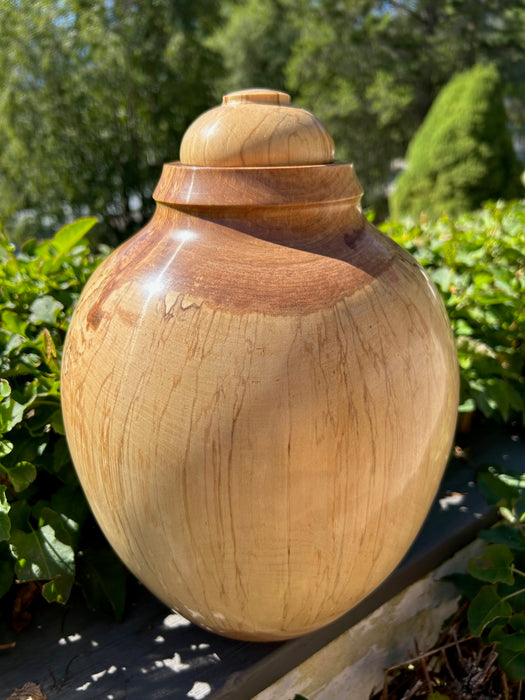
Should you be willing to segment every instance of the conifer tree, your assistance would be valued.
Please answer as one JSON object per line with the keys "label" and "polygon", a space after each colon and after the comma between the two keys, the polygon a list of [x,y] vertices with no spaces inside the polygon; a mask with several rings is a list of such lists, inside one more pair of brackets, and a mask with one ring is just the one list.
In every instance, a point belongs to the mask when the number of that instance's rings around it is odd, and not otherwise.
{"label": "conifer tree", "polygon": [[471,69],[457,74],[439,93],[421,126],[410,143],[407,154],[408,168],[397,179],[390,201],[391,217],[396,218],[407,215],[418,216],[423,212],[432,218],[445,214],[454,215],[479,208],[483,202],[492,199],[510,199],[524,195],[520,179],[520,167],[513,149],[502,96],[501,82],[496,68],[490,64],[478,64]]}

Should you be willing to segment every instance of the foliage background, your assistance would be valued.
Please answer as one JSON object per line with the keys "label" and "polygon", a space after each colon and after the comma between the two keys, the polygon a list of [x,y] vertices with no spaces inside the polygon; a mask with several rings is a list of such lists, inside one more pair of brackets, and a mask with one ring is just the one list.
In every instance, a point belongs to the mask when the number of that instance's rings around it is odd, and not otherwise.
{"label": "foliage background", "polygon": [[214,0],[136,2],[96,0],[4,0],[0,5],[0,218],[17,240],[56,230],[61,224],[80,216],[95,215],[102,221],[100,235],[112,244],[139,228],[152,213],[151,196],[163,163],[177,158],[178,144],[189,122],[208,107],[213,100],[211,88],[217,76],[219,63],[202,41],[202,35],[210,31],[216,13]]}
{"label": "foliage background", "polygon": [[321,0],[51,0],[1,0],[0,9],[0,219],[17,241],[57,230],[60,225],[81,216],[98,216],[97,237],[113,244],[137,230],[151,214],[151,193],[158,179],[162,163],[177,159],[182,132],[198,114],[219,102],[223,92],[257,85],[290,91],[295,104],[313,111],[334,135],[337,159],[353,161],[365,191],[365,205],[386,215],[387,189],[393,178],[392,164],[404,157],[409,142],[438,93],[453,75],[480,62],[493,62],[502,78],[505,101],[517,142],[525,142],[525,0]]}
{"label": "foliage background", "polygon": [[22,628],[27,621],[26,604],[40,592],[50,602],[67,602],[75,580],[80,585],[90,606],[108,611],[118,618],[123,614],[126,591],[124,567],[112,552],[95,525],[73,469],[64,433],[60,405],[60,380],[59,369],[65,336],[75,303],[87,279],[107,253],[107,248],[92,254],[85,237],[97,219],[81,219],[63,228],[51,239],[38,243],[33,238],[17,251],[4,233],[0,233],[0,596],[11,602],[12,622],[15,628]]}
{"label": "foliage background", "polygon": [[380,228],[413,255],[427,271],[442,296],[456,341],[461,379],[459,412],[478,412],[488,418],[505,424],[515,420],[525,426],[525,201],[513,203],[490,202],[481,210],[451,218],[444,216],[433,222],[424,220],[417,223],[384,222]]}

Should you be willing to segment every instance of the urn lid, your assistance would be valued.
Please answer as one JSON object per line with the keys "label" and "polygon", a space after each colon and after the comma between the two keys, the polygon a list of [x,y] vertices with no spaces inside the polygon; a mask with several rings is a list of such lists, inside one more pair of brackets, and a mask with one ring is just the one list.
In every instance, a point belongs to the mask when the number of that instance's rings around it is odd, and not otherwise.
{"label": "urn lid", "polygon": [[316,165],[332,163],[334,159],[334,144],[331,136],[322,123],[311,112],[290,105],[290,96],[283,92],[266,89],[249,89],[224,95],[222,105],[204,113],[191,124],[183,137],[180,150],[180,161],[182,165],[213,167],[255,167]]}

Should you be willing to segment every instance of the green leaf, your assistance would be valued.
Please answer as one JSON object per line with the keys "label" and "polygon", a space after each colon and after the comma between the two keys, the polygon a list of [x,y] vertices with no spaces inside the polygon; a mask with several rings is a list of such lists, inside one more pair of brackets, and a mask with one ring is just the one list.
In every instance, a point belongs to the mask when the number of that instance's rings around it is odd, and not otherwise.
{"label": "green leaf", "polygon": [[514,651],[505,647],[500,647],[498,650],[498,660],[501,667],[508,677],[513,682],[517,682],[525,679],[525,653],[522,651]]}
{"label": "green leaf", "polygon": [[469,600],[474,599],[483,586],[482,582],[468,574],[454,573],[443,577],[443,580],[453,584],[458,590],[461,595]]}
{"label": "green leaf", "polygon": [[499,595],[509,603],[514,613],[525,613],[525,580],[522,575],[517,575],[514,584],[510,585],[503,583],[497,584]]}
{"label": "green leaf", "polygon": [[0,559],[0,598],[2,598],[10,589],[14,579],[13,565],[13,561],[5,561]]}
{"label": "green leaf", "polygon": [[501,645],[512,651],[525,651],[525,633],[520,632],[512,633],[505,632],[505,626],[499,625],[492,628],[487,640],[491,643]]}
{"label": "green leaf", "polygon": [[506,269],[494,269],[493,272],[496,282],[495,286],[503,291],[507,294],[512,298],[514,294],[513,284],[516,280],[513,274],[512,270]]}
{"label": "green leaf", "polygon": [[6,470],[9,479],[15,491],[19,493],[23,491],[36,479],[37,473],[36,467],[31,462],[25,461],[20,461],[13,466],[7,469]]}
{"label": "green leaf", "polygon": [[488,272],[479,272],[474,277],[474,284],[477,286],[481,286],[492,283],[493,279],[493,275]]}
{"label": "green leaf", "polygon": [[3,327],[13,333],[19,334],[23,336],[25,335],[28,324],[27,320],[25,320],[23,316],[13,311],[5,310],[2,314],[1,318]]}
{"label": "green leaf", "polygon": [[33,371],[40,367],[42,361],[40,355],[33,353],[25,353],[20,356],[20,364],[28,368]]}
{"label": "green leaf", "polygon": [[48,464],[47,469],[58,475],[61,480],[68,484],[73,488],[78,485],[78,479],[72,465],[71,458],[65,437],[60,437],[56,442],[53,450],[52,461]]}
{"label": "green leaf", "polygon": [[[525,497],[522,496],[514,505],[514,512],[519,523],[520,522],[525,522]],[[522,534],[523,545],[525,549],[525,537]]]}
{"label": "green leaf", "polygon": [[72,249],[86,234],[97,222],[97,217],[85,217],[66,225],[57,232],[51,240],[51,242],[56,251],[62,255]]}
{"label": "green leaf", "polygon": [[519,492],[517,488],[506,483],[496,475],[488,472],[478,473],[478,485],[482,494],[489,505],[496,505],[503,501],[508,503],[520,496]]}
{"label": "green leaf", "polygon": [[473,335],[473,330],[472,326],[467,323],[464,319],[458,319],[455,325],[455,335],[460,336],[469,336]]}
{"label": "green leaf", "polygon": [[70,545],[78,539],[79,524],[73,519],[66,516],[63,512],[59,512],[48,505],[45,501],[40,501],[33,509],[33,517],[38,520],[39,526],[46,525],[52,525],[56,537],[65,544]]}
{"label": "green leaf", "polygon": [[6,486],[0,484],[0,541],[7,540],[10,538],[11,522],[9,517],[10,505],[7,500],[6,493]]}
{"label": "green leaf", "polygon": [[84,551],[78,562],[78,578],[81,583],[84,596],[89,607],[93,610],[101,610],[111,615],[119,622],[122,618],[125,606],[127,570],[112,550],[99,548]]}
{"label": "green leaf", "polygon": [[437,286],[443,291],[448,291],[452,282],[453,272],[447,267],[443,267],[438,269],[432,270],[431,274],[432,280],[436,286]]}
{"label": "green leaf", "polygon": [[63,518],[67,520],[67,526],[73,541],[77,536],[77,532],[76,528],[71,528],[69,522],[77,524],[79,531],[90,514],[90,510],[84,494],[79,485],[75,487],[67,486],[63,486],[53,493],[51,500],[51,508]]}
{"label": "green leaf", "polygon": [[478,534],[479,537],[489,543],[506,545],[515,551],[525,551],[525,538],[521,532],[515,527],[509,524],[499,524],[488,530],[481,530]]}
{"label": "green leaf", "polygon": [[515,631],[520,632],[525,632],[525,613],[516,613],[510,619],[509,623]]}
{"label": "green leaf", "polygon": [[53,372],[59,372],[58,364],[56,360],[57,356],[57,350],[49,329],[44,327],[38,339],[38,342],[40,346],[42,355],[45,361]]}
{"label": "green leaf", "polygon": [[495,586],[484,586],[470,604],[468,611],[468,621],[470,630],[473,635],[479,637],[487,626],[501,618],[508,618],[512,613],[512,609],[509,603],[500,597]]}
{"label": "green leaf", "polygon": [[21,422],[23,418],[24,406],[16,401],[11,397],[0,402],[0,431],[9,432],[13,427]]}
{"label": "green leaf", "polygon": [[4,457],[11,453],[13,449],[14,445],[10,441],[6,440],[0,440],[0,458]]}
{"label": "green leaf", "polygon": [[63,417],[61,409],[59,409],[53,413],[50,418],[50,424],[54,431],[56,433],[60,435],[65,435],[65,429],[63,421]]}
{"label": "green leaf", "polygon": [[18,530],[12,533],[10,546],[12,554],[16,558],[15,573],[19,581],[42,580],[50,580],[62,575],[74,576],[75,570],[73,548],[69,545],[64,543],[56,537],[55,531],[51,525],[45,525],[29,533]]}
{"label": "green leaf", "polygon": [[11,523],[11,531],[16,530],[22,530],[26,532],[30,530],[29,522],[31,515],[31,508],[25,499],[21,499],[11,503],[10,514],[9,512]]}
{"label": "green leaf", "polygon": [[68,601],[74,581],[74,575],[60,575],[45,584],[42,589],[42,596],[49,602],[55,602],[64,604]]}
{"label": "green leaf", "polygon": [[511,585],[514,583],[514,578],[511,568],[514,558],[512,551],[506,545],[496,544],[492,544],[487,546],[483,554],[468,561],[468,570],[471,575],[478,579],[492,583],[501,582]]}
{"label": "green leaf", "polygon": [[520,473],[508,471],[498,473],[498,478],[505,484],[519,491],[525,489],[525,473]]}
{"label": "green leaf", "polygon": [[460,404],[458,408],[458,412],[461,413],[468,413],[473,412],[476,408],[476,404],[473,398],[468,398]]}
{"label": "green leaf", "polygon": [[63,308],[63,304],[53,297],[54,296],[46,295],[35,299],[30,308],[31,312],[29,318],[30,322],[36,325],[46,324],[51,325],[55,324],[58,315]]}
{"label": "green leaf", "polygon": [[9,396],[10,396],[11,392],[11,388],[8,381],[4,378],[0,378],[0,401],[4,399]]}
{"label": "green leaf", "polygon": [[510,398],[507,383],[503,380],[497,380],[495,379],[487,383],[486,388],[486,396],[491,399],[502,415],[505,422],[507,422],[509,418]]}

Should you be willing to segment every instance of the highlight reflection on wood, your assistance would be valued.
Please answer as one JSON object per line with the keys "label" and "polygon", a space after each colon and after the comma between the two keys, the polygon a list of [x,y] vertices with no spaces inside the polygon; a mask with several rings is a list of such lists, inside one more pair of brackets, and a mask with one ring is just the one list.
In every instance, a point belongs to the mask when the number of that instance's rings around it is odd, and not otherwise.
{"label": "highlight reflection on wood", "polygon": [[221,634],[248,640],[284,639],[309,632],[338,617],[372,591],[399,563],[422,525],[441,478],[455,427],[458,386],[456,355],[448,321],[436,291],[416,261],[366,221],[358,204],[362,193],[350,164],[266,168],[200,167],[175,163],[166,165],[154,196],[158,204],[152,222],[110,256],[90,279],[76,309],[66,343],[62,371],[62,401],[68,441],[79,477],[98,522],[122,560],[154,594],[197,624]]}

